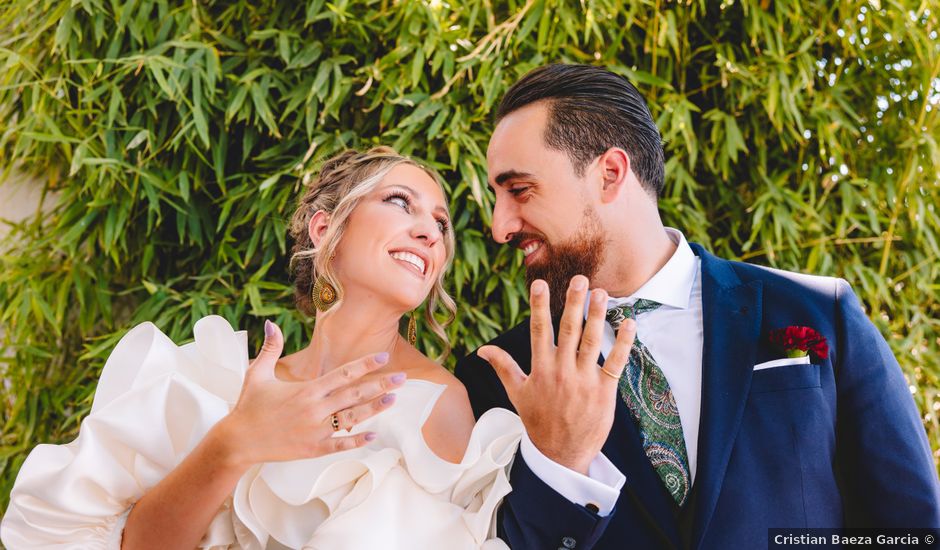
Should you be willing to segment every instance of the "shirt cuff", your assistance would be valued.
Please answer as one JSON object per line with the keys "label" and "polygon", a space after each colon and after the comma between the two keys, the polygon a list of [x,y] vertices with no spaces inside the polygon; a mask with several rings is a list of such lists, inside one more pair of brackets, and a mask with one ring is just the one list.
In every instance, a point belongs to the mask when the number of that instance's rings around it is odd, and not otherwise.
{"label": "shirt cuff", "polygon": [[626,480],[625,476],[600,452],[589,465],[588,476],[576,472],[553,461],[541,453],[528,437],[527,433],[523,431],[520,449],[523,458],[530,469],[540,480],[571,502],[584,506],[592,504],[598,508],[597,514],[602,517],[609,515],[615,506],[621,490]]}

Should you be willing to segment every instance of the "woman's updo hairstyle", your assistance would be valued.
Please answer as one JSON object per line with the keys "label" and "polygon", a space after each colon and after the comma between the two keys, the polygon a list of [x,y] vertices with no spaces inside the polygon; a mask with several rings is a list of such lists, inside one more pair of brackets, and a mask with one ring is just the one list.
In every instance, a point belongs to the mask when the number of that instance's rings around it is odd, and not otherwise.
{"label": "woman's updo hairstyle", "polygon": [[[398,153],[390,147],[380,146],[363,153],[353,150],[347,150],[325,161],[313,181],[306,186],[291,220],[289,232],[294,242],[290,264],[290,269],[295,288],[295,302],[300,311],[312,316],[316,313],[311,296],[316,277],[322,277],[337,290],[337,308],[343,297],[343,290],[332,270],[330,261],[346,227],[348,217],[363,197],[372,192],[386,175],[396,166],[403,164],[414,166],[424,171],[443,189],[441,179],[434,170]],[[454,254],[454,235],[449,229],[444,236],[446,261],[429,294],[425,315],[427,324],[443,344],[444,350],[439,359],[445,358],[451,348],[443,328],[453,321],[456,310],[455,302],[443,288],[443,276],[450,267]],[[308,229],[311,218],[320,210],[329,214],[330,222],[318,248],[314,248]],[[447,313],[447,321],[442,325],[433,315],[438,306],[442,306]]]}

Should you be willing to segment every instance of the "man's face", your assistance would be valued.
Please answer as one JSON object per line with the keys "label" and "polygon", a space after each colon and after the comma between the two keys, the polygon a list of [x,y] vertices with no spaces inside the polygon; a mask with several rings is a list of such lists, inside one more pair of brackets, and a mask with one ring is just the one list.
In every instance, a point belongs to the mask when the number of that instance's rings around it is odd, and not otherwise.
{"label": "man's face", "polygon": [[604,231],[594,206],[595,201],[589,181],[597,167],[593,164],[588,166],[583,177],[577,175],[567,153],[546,146],[543,137],[549,113],[543,102],[529,105],[507,115],[497,126],[490,141],[487,154],[489,184],[494,190],[496,198],[493,214],[492,232],[495,240],[519,248],[525,256],[527,280],[546,279],[550,288],[553,315],[560,315],[569,279],[578,273],[592,278],[599,268],[604,252]]}

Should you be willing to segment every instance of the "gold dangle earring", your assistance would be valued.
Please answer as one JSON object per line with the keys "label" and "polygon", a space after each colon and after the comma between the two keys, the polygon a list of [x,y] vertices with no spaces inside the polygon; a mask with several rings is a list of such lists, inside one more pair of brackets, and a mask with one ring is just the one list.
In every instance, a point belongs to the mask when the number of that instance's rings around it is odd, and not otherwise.
{"label": "gold dangle earring", "polygon": [[[311,299],[315,307],[319,311],[324,312],[331,308],[337,299],[337,291],[324,276],[317,276],[311,292]],[[331,262],[335,257],[335,251],[330,257]]]}
{"label": "gold dangle earring", "polygon": [[409,343],[413,346],[415,346],[417,337],[417,333],[416,320],[414,312],[412,312],[408,323],[407,332],[407,336]]}
{"label": "gold dangle earring", "polygon": [[327,311],[335,303],[337,296],[336,290],[324,277],[320,276],[315,281],[311,294],[312,301],[318,311]]}

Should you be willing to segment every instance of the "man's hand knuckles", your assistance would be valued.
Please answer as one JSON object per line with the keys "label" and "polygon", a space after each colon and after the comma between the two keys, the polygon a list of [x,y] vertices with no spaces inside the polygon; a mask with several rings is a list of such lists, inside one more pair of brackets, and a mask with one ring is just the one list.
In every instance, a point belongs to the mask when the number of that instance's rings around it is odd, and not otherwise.
{"label": "man's hand knuckles", "polygon": [[537,335],[541,336],[543,334],[547,331],[547,323],[543,320],[537,317],[532,317],[530,321],[530,331],[533,335]]}
{"label": "man's hand knuckles", "polygon": [[591,332],[585,332],[581,339],[581,349],[592,350],[600,347],[601,340],[598,336]]}
{"label": "man's hand knuckles", "polygon": [[569,339],[577,336],[580,329],[577,323],[569,321],[563,321],[559,327],[559,342],[563,339]]}
{"label": "man's hand knuckles", "polygon": [[559,368],[552,371],[551,381],[554,383],[556,392],[563,388],[567,387],[569,383],[570,378],[566,369]]}

